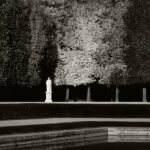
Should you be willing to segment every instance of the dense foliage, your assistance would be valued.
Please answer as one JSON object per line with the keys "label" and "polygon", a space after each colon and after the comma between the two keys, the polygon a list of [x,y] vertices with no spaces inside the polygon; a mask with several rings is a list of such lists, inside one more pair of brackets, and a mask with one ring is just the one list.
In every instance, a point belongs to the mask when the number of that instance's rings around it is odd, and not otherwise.
{"label": "dense foliage", "polygon": [[31,4],[30,22],[31,34],[31,45],[28,69],[28,77],[30,85],[37,85],[41,83],[41,70],[40,66],[42,59],[42,52],[45,45],[46,40],[45,33],[43,29],[43,19],[41,15],[41,12],[40,5],[39,1],[33,1]]}
{"label": "dense foliage", "polygon": [[60,61],[58,65],[58,67],[56,71],[56,84],[63,84],[76,86],[82,84],[88,84],[94,82],[95,80],[93,77],[96,69],[98,66],[93,56],[94,56],[96,49],[98,45],[95,41],[94,36],[96,34],[97,30],[96,24],[94,22],[94,17],[92,13],[90,12],[92,11],[94,6],[92,6],[90,1],[85,2],[81,2],[71,1],[73,2],[68,2],[66,10],[66,14],[70,14],[67,16],[66,23],[64,26],[64,29],[65,33],[59,45],[59,55]]}
{"label": "dense foliage", "polygon": [[25,5],[23,1],[19,0],[14,0],[12,1],[6,0],[0,2],[0,29],[1,33],[0,34],[0,83],[4,85],[22,85],[26,84],[27,79],[28,59],[30,51],[29,45],[30,41],[30,34],[29,19],[30,9]]}
{"label": "dense foliage", "polygon": [[[56,24],[51,11],[49,13],[49,3],[43,3],[46,1],[33,1],[31,7],[30,21],[31,33],[32,38],[31,39],[31,52],[29,60],[28,73],[29,81],[31,86],[35,86],[44,83],[48,76],[49,76],[53,79],[54,78],[54,74],[57,63],[57,50],[56,31]],[[57,11],[53,13],[56,15]]]}
{"label": "dense foliage", "polygon": [[112,1],[107,1],[107,3],[104,3],[102,9],[103,7],[103,10],[100,16],[98,21],[101,26],[101,32],[102,30],[101,37],[101,42],[99,45],[98,51],[96,54],[96,58],[99,64],[100,68],[100,72],[99,83],[102,84],[115,84],[113,85],[125,84],[126,80],[126,75],[127,69],[126,65],[124,61],[124,52],[126,51],[127,47],[126,42],[125,44],[124,40],[126,36],[126,26],[123,18],[127,11],[130,4],[128,0],[121,0],[119,1],[114,2],[116,3],[112,3]]}
{"label": "dense foliage", "polygon": [[132,0],[132,4],[127,13],[125,17],[125,21],[127,26],[127,33],[126,42],[129,46],[127,50],[125,52],[125,62],[127,66],[128,74],[129,74],[128,81],[129,84],[146,84],[150,83],[150,41],[149,43],[150,37],[150,15],[149,13],[150,9],[150,5],[149,1],[145,0],[141,1],[142,0]]}
{"label": "dense foliage", "polygon": [[150,7],[146,0],[120,0],[121,1],[113,0],[56,0],[58,1],[50,0],[31,1],[23,0],[2,0],[0,3],[0,59],[0,85],[18,85],[35,86],[43,84],[48,76],[51,77],[56,85],[71,85],[75,86],[80,85],[86,85],[95,82],[108,85],[118,85],[134,83],[149,83],[150,79],[150,59],[149,51],[150,47],[149,40],[150,36],[149,21],[149,9]]}
{"label": "dense foliage", "polygon": [[127,0],[118,2],[107,0],[104,1],[96,0],[93,1],[89,0],[86,1],[74,1],[71,3],[67,14],[71,15],[67,18],[67,22],[65,27],[65,34],[60,44],[60,62],[57,69],[56,74],[56,83],[61,84],[73,85],[88,84],[97,81],[101,84],[124,84],[126,75],[126,65],[123,60],[124,52],[128,46],[124,43],[124,39],[126,35],[126,27],[123,18],[124,15],[127,11],[129,4]]}

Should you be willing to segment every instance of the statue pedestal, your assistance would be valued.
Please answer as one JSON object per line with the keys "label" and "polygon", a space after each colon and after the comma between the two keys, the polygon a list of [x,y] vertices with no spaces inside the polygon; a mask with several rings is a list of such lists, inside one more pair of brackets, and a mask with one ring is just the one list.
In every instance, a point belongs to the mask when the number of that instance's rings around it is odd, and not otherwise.
{"label": "statue pedestal", "polygon": [[46,94],[46,98],[45,102],[52,102],[52,93],[50,92],[45,92]]}

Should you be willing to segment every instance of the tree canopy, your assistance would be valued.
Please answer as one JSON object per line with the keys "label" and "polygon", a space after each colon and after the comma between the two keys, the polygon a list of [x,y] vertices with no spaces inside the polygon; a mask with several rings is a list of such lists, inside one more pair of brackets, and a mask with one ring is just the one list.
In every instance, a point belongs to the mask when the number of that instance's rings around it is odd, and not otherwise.
{"label": "tree canopy", "polygon": [[[94,57],[95,52],[98,45],[95,41],[94,36],[95,35],[97,31],[97,27],[94,21],[94,17],[91,13],[92,8],[89,7],[90,3],[90,1],[86,2],[79,2],[74,1],[70,2],[70,8],[66,10],[68,15],[70,16],[65,16],[67,17],[67,21],[64,27],[65,34],[61,40],[61,42],[59,45],[59,56],[60,60],[58,65],[58,69],[56,71],[56,84],[61,84],[71,85],[75,86],[83,84],[89,84],[95,81],[93,77],[96,70],[98,66]],[[62,67],[62,70],[59,68]]]}
{"label": "tree canopy", "polygon": [[56,85],[71,85],[73,86],[90,84],[94,82],[107,85],[118,85],[138,83],[142,84],[149,83],[150,79],[150,66],[149,51],[150,47],[149,40],[150,36],[149,31],[149,10],[150,6],[146,0],[120,0],[121,1],[113,0],[56,0],[58,1],[50,0],[31,1],[24,0],[0,1],[0,27],[1,31],[0,38],[0,85],[7,85],[37,86],[45,83],[46,78],[50,76]]}
{"label": "tree canopy", "polygon": [[28,58],[30,51],[30,33],[29,20],[30,8],[26,6],[22,0],[14,0],[12,1],[6,0],[0,2],[0,27],[1,31],[0,36],[0,81],[1,85],[25,85],[27,80],[28,59]]}
{"label": "tree canopy", "polygon": [[125,20],[127,27],[127,33],[126,40],[125,42],[129,45],[127,50],[125,52],[125,64],[126,62],[129,77],[128,78],[128,83],[131,84],[149,84],[150,82],[150,42],[149,44],[150,36],[150,16],[149,12],[150,8],[150,3],[146,0],[141,1],[139,0],[132,0],[131,6],[125,16]]}
{"label": "tree canopy", "polygon": [[129,2],[127,0],[123,1],[117,1],[115,4],[110,1],[106,1],[108,2],[103,4],[103,10],[101,14],[98,18],[99,18],[99,24],[101,24],[101,32],[102,30],[101,37],[101,42],[100,42],[98,50],[96,54],[96,59],[99,65],[100,69],[99,83],[102,84],[112,84],[116,85],[121,84],[125,84],[126,80],[125,82],[126,77],[127,67],[124,61],[124,52],[126,51],[127,47],[126,42],[125,44],[124,39],[126,36],[126,26],[123,19],[124,14],[127,12],[129,6]]}

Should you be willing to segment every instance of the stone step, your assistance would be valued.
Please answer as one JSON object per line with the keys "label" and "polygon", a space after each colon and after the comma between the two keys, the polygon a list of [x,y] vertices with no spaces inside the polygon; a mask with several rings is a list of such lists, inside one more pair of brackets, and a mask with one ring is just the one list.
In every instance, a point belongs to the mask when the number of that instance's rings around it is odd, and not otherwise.
{"label": "stone step", "polygon": [[4,120],[0,121],[0,135],[5,135],[24,133],[36,132],[55,131],[59,130],[76,129],[92,127],[114,127],[112,126],[121,127],[125,127],[123,126],[130,127],[149,127],[150,125],[150,119],[148,118],[45,118],[41,119],[31,119],[11,120]]}

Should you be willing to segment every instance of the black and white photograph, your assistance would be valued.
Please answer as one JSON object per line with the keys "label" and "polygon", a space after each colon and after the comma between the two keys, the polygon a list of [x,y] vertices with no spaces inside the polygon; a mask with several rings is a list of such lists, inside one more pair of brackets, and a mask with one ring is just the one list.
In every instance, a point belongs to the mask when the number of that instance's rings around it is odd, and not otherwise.
{"label": "black and white photograph", "polygon": [[150,0],[0,0],[0,150],[150,150]]}

